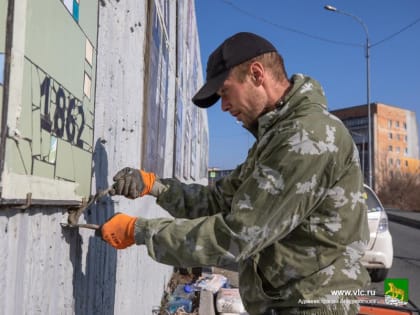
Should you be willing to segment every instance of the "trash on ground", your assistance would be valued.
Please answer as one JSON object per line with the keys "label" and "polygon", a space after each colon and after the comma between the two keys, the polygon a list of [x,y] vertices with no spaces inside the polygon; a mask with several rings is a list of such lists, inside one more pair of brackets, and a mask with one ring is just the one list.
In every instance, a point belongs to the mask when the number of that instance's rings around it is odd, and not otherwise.
{"label": "trash on ground", "polygon": [[239,314],[245,312],[245,309],[240,296],[239,289],[237,288],[222,288],[217,292],[216,303],[216,308],[219,313],[230,313]]}

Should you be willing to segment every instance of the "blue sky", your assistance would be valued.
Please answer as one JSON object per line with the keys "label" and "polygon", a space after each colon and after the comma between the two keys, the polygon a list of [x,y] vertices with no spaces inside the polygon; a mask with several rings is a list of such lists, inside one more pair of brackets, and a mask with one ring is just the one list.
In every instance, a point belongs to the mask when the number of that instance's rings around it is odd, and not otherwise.
{"label": "blue sky", "polygon": [[[267,38],[276,46],[284,58],[288,74],[303,73],[311,76],[322,84],[326,93],[330,110],[357,105],[366,104],[366,60],[364,50],[366,36],[362,26],[350,17],[324,10],[324,5],[329,4],[342,11],[358,16],[367,26],[371,45],[370,52],[370,62],[371,102],[379,102],[414,111],[419,122],[420,109],[420,0],[324,0],[195,0],[197,22],[199,34],[203,67],[204,72],[209,54],[226,38],[240,31],[254,32]],[[210,147],[209,166],[225,169],[233,168],[244,160],[254,138],[227,113],[221,112],[220,101],[208,110],[210,137]]]}

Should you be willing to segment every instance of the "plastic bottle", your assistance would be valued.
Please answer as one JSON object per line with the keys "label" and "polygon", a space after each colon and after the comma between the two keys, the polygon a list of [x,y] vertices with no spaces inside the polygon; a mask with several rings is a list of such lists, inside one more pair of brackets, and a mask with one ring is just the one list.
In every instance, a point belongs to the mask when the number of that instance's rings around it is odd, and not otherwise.
{"label": "plastic bottle", "polygon": [[168,304],[167,309],[171,314],[174,314],[178,309],[183,308],[184,311],[189,313],[192,312],[193,305],[192,304],[195,294],[192,286],[182,284],[177,286],[171,296],[170,296]]}
{"label": "plastic bottle", "polygon": [[199,289],[210,291],[214,294],[216,294],[219,290],[221,288],[225,286],[228,286],[228,282],[226,277],[220,274],[208,274],[204,275],[203,273],[204,278],[198,281],[196,285]]}

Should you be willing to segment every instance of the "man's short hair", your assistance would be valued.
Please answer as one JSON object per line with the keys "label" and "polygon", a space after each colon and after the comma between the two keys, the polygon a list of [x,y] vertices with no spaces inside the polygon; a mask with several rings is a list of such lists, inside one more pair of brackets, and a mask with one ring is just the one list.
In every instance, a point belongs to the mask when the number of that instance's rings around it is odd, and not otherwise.
{"label": "man's short hair", "polygon": [[260,62],[266,69],[270,71],[274,79],[280,81],[288,78],[287,73],[285,69],[284,62],[282,56],[277,52],[269,52],[264,54],[263,54],[253,58],[233,68],[232,71],[237,79],[241,82],[245,81],[246,76],[249,70],[249,66],[256,61]]}

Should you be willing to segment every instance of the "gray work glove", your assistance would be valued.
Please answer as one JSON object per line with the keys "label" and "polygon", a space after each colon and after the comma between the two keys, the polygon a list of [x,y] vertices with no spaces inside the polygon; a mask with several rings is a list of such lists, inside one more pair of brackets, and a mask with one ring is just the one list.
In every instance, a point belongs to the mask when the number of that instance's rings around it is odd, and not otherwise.
{"label": "gray work glove", "polygon": [[128,198],[133,199],[140,197],[143,193],[145,189],[145,184],[142,177],[140,170],[128,167],[126,167],[119,171],[113,178],[114,181],[113,188],[110,192],[111,195],[122,195]]}

